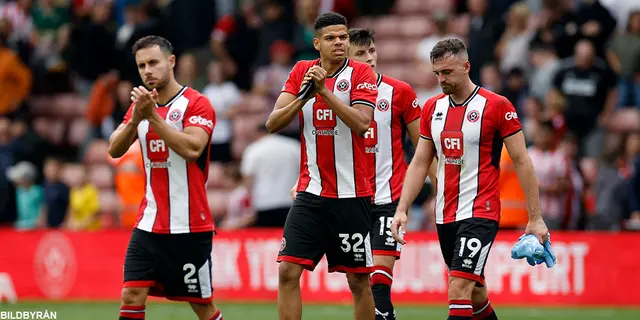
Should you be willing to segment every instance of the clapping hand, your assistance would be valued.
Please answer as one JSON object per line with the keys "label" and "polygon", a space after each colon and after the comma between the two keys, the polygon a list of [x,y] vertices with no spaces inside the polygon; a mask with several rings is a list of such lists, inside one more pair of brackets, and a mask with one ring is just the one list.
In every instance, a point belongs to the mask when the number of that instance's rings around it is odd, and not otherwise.
{"label": "clapping hand", "polygon": [[150,118],[155,113],[156,101],[158,94],[155,88],[150,92],[143,86],[138,87],[134,87],[131,93],[131,99],[135,106],[134,113],[138,113],[138,115],[145,119]]}

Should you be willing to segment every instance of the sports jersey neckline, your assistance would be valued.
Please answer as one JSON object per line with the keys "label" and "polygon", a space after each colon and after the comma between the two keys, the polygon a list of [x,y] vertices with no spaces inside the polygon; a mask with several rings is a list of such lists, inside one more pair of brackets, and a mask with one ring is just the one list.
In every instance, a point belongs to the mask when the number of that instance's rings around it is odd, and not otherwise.
{"label": "sports jersey neckline", "polygon": [[465,106],[470,102],[472,101],[479,91],[480,87],[479,85],[476,85],[475,89],[472,92],[463,102],[464,103],[459,104],[455,103],[452,99],[450,95],[448,95],[448,98],[450,107],[458,107]]}
{"label": "sports jersey neckline", "polygon": [[172,105],[176,100],[182,96],[188,87],[186,85],[182,87],[177,94],[172,97],[166,104],[157,104],[156,107],[167,107]]}
{"label": "sports jersey neckline", "polygon": [[[334,78],[338,76],[345,70],[349,63],[349,58],[345,58],[345,61],[344,61],[342,66],[332,75],[327,75],[327,78]],[[318,59],[318,66],[322,67],[321,64],[321,59]]]}

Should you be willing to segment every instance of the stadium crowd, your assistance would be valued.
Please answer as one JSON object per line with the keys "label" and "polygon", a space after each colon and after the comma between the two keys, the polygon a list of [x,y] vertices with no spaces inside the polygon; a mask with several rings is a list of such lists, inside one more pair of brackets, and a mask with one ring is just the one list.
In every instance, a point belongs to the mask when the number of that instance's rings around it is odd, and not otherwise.
{"label": "stadium crowd", "polygon": [[[473,82],[507,97],[514,104],[525,131],[540,187],[543,214],[550,229],[640,230],[640,81],[640,2],[623,0],[343,0],[5,0],[0,2],[0,223],[26,230],[43,227],[89,230],[133,227],[146,180],[139,146],[135,143],[123,159],[108,159],[106,140],[121,122],[129,106],[132,86],[141,84],[130,46],[139,38],[156,33],[172,41],[178,58],[176,73],[178,81],[207,95],[216,111],[217,123],[212,140],[208,195],[214,219],[222,229],[279,225],[270,221],[257,221],[256,212],[285,213],[291,204],[289,190],[297,181],[300,151],[296,122],[281,135],[269,135],[262,127],[295,61],[318,58],[313,45],[313,20],[322,12],[335,11],[347,16],[352,26],[374,28],[379,59],[379,71],[412,84],[421,103],[442,91],[430,69],[429,52],[438,40],[456,36],[468,44]],[[501,160],[502,228],[521,228],[528,222],[524,198],[506,151]],[[429,180],[412,210],[410,226],[413,230],[433,230],[433,199]],[[407,143],[407,159],[412,147]]]}

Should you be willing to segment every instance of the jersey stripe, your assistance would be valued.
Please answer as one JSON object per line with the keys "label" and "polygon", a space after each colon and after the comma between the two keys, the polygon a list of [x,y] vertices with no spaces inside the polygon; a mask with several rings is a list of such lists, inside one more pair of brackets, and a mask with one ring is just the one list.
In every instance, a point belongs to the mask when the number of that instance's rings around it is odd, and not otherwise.
{"label": "jersey stripe", "polygon": [[[461,179],[461,165],[453,164],[449,164],[445,162],[445,178],[444,198],[445,202],[444,209],[444,217],[445,223],[449,221],[454,220],[458,209],[460,189]],[[462,129],[465,112],[467,108],[466,106],[452,107],[446,115],[444,130],[447,131],[461,131]],[[467,145],[465,143],[463,152],[466,152]],[[437,143],[442,143],[442,139],[436,142]]]}
{"label": "jersey stripe", "polygon": [[[461,173],[460,185],[466,186],[459,194],[458,203],[458,208],[455,220],[457,221],[473,217],[475,203],[478,193],[478,188],[480,176],[480,157],[472,156],[467,156],[465,160]],[[482,120],[487,99],[481,96],[478,96],[467,104],[467,109],[464,115],[463,120],[462,130],[467,137],[465,140],[475,141],[476,140],[480,141],[481,137]],[[465,143],[464,148],[464,153],[481,155],[481,149],[482,143]],[[474,121],[469,119],[475,119]]]}
{"label": "jersey stripe", "polygon": [[392,134],[393,118],[392,120],[393,104],[393,98],[394,90],[392,86],[382,82],[378,88],[378,92],[377,105],[383,100],[388,104],[388,110],[382,111],[378,109],[374,111],[374,117],[376,121],[377,129],[375,133],[377,136],[377,152],[375,153],[376,163],[375,169],[376,173],[375,183],[376,189],[374,203],[378,205],[392,202],[392,186],[389,182],[393,175],[393,150],[392,146],[393,142]]}
{"label": "jersey stripe", "polygon": [[308,155],[306,147],[308,142],[306,137],[305,130],[305,124],[304,115],[301,111],[299,114],[300,131],[301,145],[301,153],[300,168],[301,174],[298,182],[298,186],[304,190],[308,188],[310,181],[310,174],[308,160]]}
{"label": "jersey stripe", "polygon": [[[152,184],[153,172],[151,168],[147,166],[145,160],[146,184],[145,196],[142,202],[141,207],[143,213],[138,222],[138,228],[145,231],[151,232],[155,223],[157,212],[157,205],[155,201],[155,197],[153,193]],[[143,159],[148,159],[147,142],[146,136],[139,136],[139,140],[141,144],[141,148],[143,156]],[[139,124],[139,131],[148,132],[149,123],[145,121]]]}
{"label": "jersey stripe", "polygon": [[[322,186],[323,182],[320,173],[318,165],[318,145],[316,139],[317,136],[313,134],[314,129],[313,125],[306,126],[302,125],[301,128],[303,131],[305,143],[306,141],[306,146],[304,149],[307,163],[306,168],[308,171],[309,176],[308,177],[309,183],[300,187],[305,187],[302,190],[318,195],[322,192]],[[303,123],[313,124],[313,112],[303,112]],[[316,98],[312,98],[307,102],[307,106],[315,103]]]}

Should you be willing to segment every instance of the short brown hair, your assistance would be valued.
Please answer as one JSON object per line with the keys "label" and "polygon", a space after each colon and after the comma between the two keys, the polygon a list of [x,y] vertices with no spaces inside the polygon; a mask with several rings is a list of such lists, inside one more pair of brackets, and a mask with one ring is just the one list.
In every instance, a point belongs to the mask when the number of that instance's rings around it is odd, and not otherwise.
{"label": "short brown hair", "polygon": [[430,59],[432,63],[442,59],[449,54],[454,55],[463,55],[464,57],[468,57],[467,48],[463,41],[455,38],[451,38],[449,39],[441,40],[434,46],[430,53]]}
{"label": "short brown hair", "polygon": [[356,46],[368,46],[375,42],[375,32],[373,29],[357,28],[352,28],[348,30],[350,43]]}
{"label": "short brown hair", "polygon": [[158,36],[150,35],[152,36],[146,36],[136,41],[132,47],[133,54],[135,55],[139,50],[149,48],[154,46],[158,46],[163,51],[168,54],[173,54],[173,47],[171,43],[166,39],[162,37]]}

